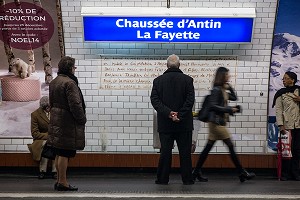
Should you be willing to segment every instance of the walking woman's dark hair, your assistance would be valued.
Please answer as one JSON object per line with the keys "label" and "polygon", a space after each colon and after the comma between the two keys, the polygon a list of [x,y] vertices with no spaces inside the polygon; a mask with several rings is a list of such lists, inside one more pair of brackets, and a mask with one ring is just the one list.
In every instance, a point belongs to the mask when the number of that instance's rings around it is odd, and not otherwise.
{"label": "walking woman's dark hair", "polygon": [[214,81],[213,86],[223,86],[225,83],[225,77],[227,72],[229,72],[229,69],[228,69],[224,67],[219,67],[216,72]]}

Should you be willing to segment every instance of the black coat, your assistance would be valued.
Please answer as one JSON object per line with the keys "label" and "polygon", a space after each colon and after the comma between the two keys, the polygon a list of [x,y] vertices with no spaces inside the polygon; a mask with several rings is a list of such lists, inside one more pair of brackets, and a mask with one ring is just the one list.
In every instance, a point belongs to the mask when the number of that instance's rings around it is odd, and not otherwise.
{"label": "black coat", "polygon": [[[212,89],[210,99],[210,109],[211,111],[209,117],[209,121],[220,125],[225,125],[225,113],[230,113],[228,114],[233,115],[232,107],[227,105],[225,105],[225,102],[221,86],[216,86]],[[229,90],[228,95],[228,100],[235,101],[237,100],[237,97],[233,88],[230,87],[228,90]]]}
{"label": "black coat", "polygon": [[[180,69],[174,68],[168,68],[164,73],[164,74],[154,79],[153,84],[152,92],[150,97],[152,105],[157,112],[158,132],[172,132],[193,131],[193,121],[192,110],[194,103],[195,97],[195,93],[193,83],[193,79],[189,76],[184,74]],[[180,120],[180,122],[174,122],[168,117],[171,111],[178,112],[178,117]]]}

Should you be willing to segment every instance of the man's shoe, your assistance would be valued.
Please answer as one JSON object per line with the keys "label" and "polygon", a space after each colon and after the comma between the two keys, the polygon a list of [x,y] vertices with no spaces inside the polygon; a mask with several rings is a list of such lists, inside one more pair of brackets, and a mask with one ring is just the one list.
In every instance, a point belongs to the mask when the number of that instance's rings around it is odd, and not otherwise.
{"label": "man's shoe", "polygon": [[168,182],[162,182],[158,180],[155,180],[155,184],[164,185],[168,185]]}
{"label": "man's shoe", "polygon": [[193,179],[195,182],[197,178],[199,182],[208,182],[208,178],[203,176],[201,171],[197,171],[199,172],[193,172],[192,177],[193,175]]}
{"label": "man's shoe", "polygon": [[39,176],[38,174],[38,179],[44,179],[45,177],[45,172],[40,172]]}
{"label": "man's shoe", "polygon": [[293,180],[298,181],[300,181],[300,177],[299,176],[295,176],[294,175]]}
{"label": "man's shoe", "polygon": [[183,185],[193,185],[195,183],[192,179],[191,181],[183,182]]}
{"label": "man's shoe", "polygon": [[279,180],[282,181],[287,181],[289,179],[286,177],[282,176],[282,178],[281,176]]}
{"label": "man's shoe", "polygon": [[67,187],[59,183],[57,185],[57,191],[77,191],[78,189],[79,188],[70,185]]}
{"label": "man's shoe", "polygon": [[54,185],[54,190],[57,190],[58,184],[58,183],[57,181]]}

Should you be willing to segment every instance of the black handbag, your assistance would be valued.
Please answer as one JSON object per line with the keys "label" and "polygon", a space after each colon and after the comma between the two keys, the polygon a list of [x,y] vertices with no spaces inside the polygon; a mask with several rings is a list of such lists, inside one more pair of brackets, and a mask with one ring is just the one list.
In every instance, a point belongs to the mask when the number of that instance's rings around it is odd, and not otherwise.
{"label": "black handbag", "polygon": [[55,160],[56,155],[55,150],[52,146],[47,146],[49,145],[45,144],[42,151],[41,156],[42,157],[47,158],[53,160]]}
{"label": "black handbag", "polygon": [[203,100],[202,106],[198,113],[198,120],[202,121],[203,122],[208,122],[209,118],[210,106],[210,95],[208,95],[204,97],[204,102]]}

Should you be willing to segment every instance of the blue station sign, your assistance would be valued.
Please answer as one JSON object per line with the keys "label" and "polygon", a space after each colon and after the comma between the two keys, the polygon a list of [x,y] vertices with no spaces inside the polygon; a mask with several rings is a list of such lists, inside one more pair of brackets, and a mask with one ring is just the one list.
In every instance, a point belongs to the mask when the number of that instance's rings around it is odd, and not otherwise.
{"label": "blue station sign", "polygon": [[88,16],[83,16],[83,21],[84,41],[93,42],[113,42],[147,42],[151,43],[156,42],[165,43],[169,43],[173,42],[178,43],[250,43],[252,39],[254,21],[254,17],[218,17],[176,16],[97,16],[86,15]]}

